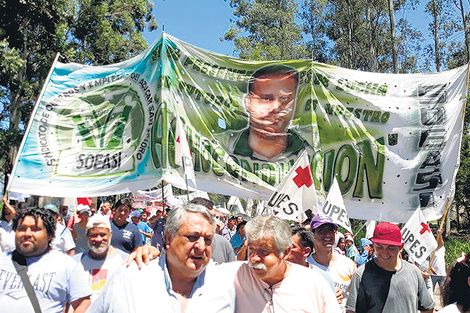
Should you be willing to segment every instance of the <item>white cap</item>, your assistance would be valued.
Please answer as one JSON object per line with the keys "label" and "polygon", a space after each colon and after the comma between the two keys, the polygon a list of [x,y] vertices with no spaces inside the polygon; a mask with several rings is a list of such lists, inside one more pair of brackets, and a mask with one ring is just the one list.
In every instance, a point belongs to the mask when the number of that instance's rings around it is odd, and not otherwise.
{"label": "white cap", "polygon": [[111,227],[109,219],[107,216],[104,216],[100,214],[97,214],[93,216],[89,218],[89,219],[86,226],[86,231],[87,233],[89,229],[94,228],[100,228],[98,227],[108,228],[111,232]]}
{"label": "white cap", "polygon": [[88,212],[91,216],[91,210],[89,206],[87,205],[86,205],[81,204],[77,205],[77,213]]}

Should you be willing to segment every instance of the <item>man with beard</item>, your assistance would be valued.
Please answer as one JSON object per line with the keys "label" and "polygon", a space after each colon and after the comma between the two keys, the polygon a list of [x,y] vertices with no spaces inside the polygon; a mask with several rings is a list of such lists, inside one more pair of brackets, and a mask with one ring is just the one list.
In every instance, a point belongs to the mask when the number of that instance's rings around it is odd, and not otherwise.
{"label": "man with beard", "polygon": [[324,278],[318,273],[304,266],[292,263],[287,261],[291,246],[291,229],[287,222],[275,216],[268,215],[266,216],[258,216],[249,221],[246,226],[246,232],[248,244],[248,262],[241,265],[236,273],[234,284],[236,295],[236,307],[238,312],[326,312],[331,313],[340,312],[340,308],[333,292]]}
{"label": "man with beard", "polygon": [[74,259],[81,264],[83,268],[88,274],[92,292],[91,301],[93,302],[97,297],[111,275],[118,270],[128,255],[122,251],[110,245],[112,236],[110,221],[108,217],[98,214],[90,218],[86,226],[86,230],[87,242],[89,249],[87,253],[82,253],[74,256]]}
{"label": "man with beard", "polygon": [[294,68],[284,65],[277,64],[264,67],[257,70],[252,76],[248,84],[248,89],[249,93],[244,98],[246,110],[249,115],[249,127],[240,134],[234,143],[234,153],[242,156],[246,156],[263,160],[272,161],[282,155],[296,153],[304,148],[308,144],[298,134],[288,128],[294,115],[299,74]]}
{"label": "man with beard", "polygon": [[90,290],[86,280],[86,275],[79,265],[69,256],[51,248],[51,242],[55,234],[56,222],[55,218],[48,210],[36,208],[29,208],[18,211],[13,221],[13,229],[15,233],[15,251],[0,255],[0,300],[2,312],[18,312],[27,313],[36,311],[33,307],[33,301],[29,296],[20,273],[26,272],[32,288],[42,312],[62,312],[69,302],[76,313],[85,312],[90,303]]}

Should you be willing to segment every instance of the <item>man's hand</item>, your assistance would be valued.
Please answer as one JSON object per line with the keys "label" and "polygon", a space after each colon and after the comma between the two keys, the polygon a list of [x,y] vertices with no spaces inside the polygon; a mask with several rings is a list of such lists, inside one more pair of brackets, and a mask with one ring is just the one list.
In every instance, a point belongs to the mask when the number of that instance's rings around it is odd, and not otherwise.
{"label": "man's hand", "polygon": [[160,250],[153,246],[143,245],[145,246],[140,246],[135,249],[124,262],[124,263],[127,267],[131,265],[134,260],[140,270],[142,267],[143,262],[147,265],[148,265],[150,261],[160,256]]}
{"label": "man's hand", "polygon": [[344,298],[344,296],[343,292],[339,287],[335,287],[335,290],[336,298],[339,304],[341,304]]}

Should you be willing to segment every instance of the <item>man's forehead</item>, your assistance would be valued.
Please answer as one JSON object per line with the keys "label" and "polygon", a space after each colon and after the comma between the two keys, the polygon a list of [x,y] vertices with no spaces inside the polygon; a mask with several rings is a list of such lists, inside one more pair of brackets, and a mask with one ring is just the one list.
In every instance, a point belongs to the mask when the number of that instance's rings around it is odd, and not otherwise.
{"label": "man's forehead", "polygon": [[249,236],[248,238],[248,244],[249,246],[254,248],[261,249],[272,250],[274,246],[274,240],[271,238],[267,237],[263,237],[262,239],[254,241]]}
{"label": "man's forehead", "polygon": [[193,212],[186,212],[183,216],[182,222],[180,228],[181,229],[186,229],[184,230],[191,229],[199,229],[201,225],[198,223],[202,221],[203,225],[205,220],[211,227],[211,231],[212,229],[212,225],[210,221],[206,216],[201,213]]}

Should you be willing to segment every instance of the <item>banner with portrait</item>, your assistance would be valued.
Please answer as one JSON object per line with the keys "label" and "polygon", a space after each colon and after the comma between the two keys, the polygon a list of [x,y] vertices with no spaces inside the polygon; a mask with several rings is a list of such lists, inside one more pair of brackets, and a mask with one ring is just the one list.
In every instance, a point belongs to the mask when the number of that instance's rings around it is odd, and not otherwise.
{"label": "banner with portrait", "polygon": [[10,179],[9,190],[40,195],[67,197],[108,195],[152,188],[161,180],[186,190],[183,169],[175,163],[175,138],[176,116],[180,117],[189,142],[198,189],[208,192],[255,199],[267,200],[288,172],[302,151],[307,151],[318,198],[323,200],[336,176],[350,218],[406,222],[418,206],[428,220],[440,217],[446,200],[450,195],[458,166],[466,92],[467,66],[436,74],[385,74],[356,71],[304,60],[254,62],[213,53],[190,45],[164,34],[154,45],[140,55],[119,64],[95,67],[77,64],[55,62],[34,111]]}

